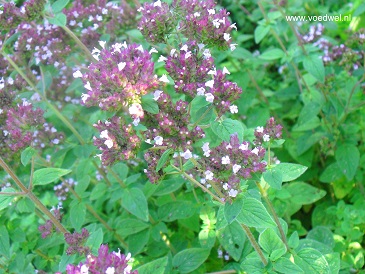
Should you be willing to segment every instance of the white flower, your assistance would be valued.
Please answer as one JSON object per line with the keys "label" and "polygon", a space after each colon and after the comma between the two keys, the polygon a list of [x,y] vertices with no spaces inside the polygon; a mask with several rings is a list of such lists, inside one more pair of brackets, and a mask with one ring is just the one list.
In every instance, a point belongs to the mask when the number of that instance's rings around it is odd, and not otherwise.
{"label": "white flower", "polygon": [[235,164],[232,169],[234,174],[235,174],[241,169],[241,165],[239,165]]}
{"label": "white flower", "polygon": [[214,19],[212,22],[214,27],[219,28],[220,25],[219,20],[220,19]]}
{"label": "white flower", "polygon": [[205,179],[208,180],[213,180],[214,176],[213,172],[212,172],[208,170],[209,171],[205,171]]}
{"label": "white flower", "polygon": [[74,78],[79,78],[83,77],[82,73],[78,70],[74,72],[73,75]]}
{"label": "white flower", "polygon": [[210,155],[210,153],[209,142],[207,142],[203,144],[202,149],[204,153],[204,156],[209,157]]}
{"label": "white flower", "polygon": [[231,27],[233,30],[233,27],[236,31],[237,29],[236,23],[234,23],[230,25],[230,29]]}
{"label": "white flower", "polygon": [[210,93],[206,93],[205,95],[207,103],[208,102],[213,103],[214,99],[214,95]]}
{"label": "white flower", "polygon": [[113,147],[113,141],[111,139],[107,139],[104,143],[109,149]]}
{"label": "white flower", "polygon": [[190,150],[188,148],[185,152],[180,154],[183,158],[187,160],[191,158],[192,158],[193,155],[192,154]]}
{"label": "white flower", "polygon": [[214,68],[207,73],[209,75],[216,75],[217,74],[216,69],[216,67],[212,67]]}
{"label": "white flower", "polygon": [[7,82],[9,83],[7,84],[13,85],[14,81],[13,78],[9,77]]}
{"label": "white flower", "polygon": [[[100,15],[96,15],[97,22],[98,21],[102,21],[103,19],[104,18]],[[104,47],[103,46],[103,48],[104,48]]]}
{"label": "white flower", "polygon": [[159,78],[159,81],[163,82],[168,83],[170,82],[167,77],[166,74],[163,74],[162,77]]}
{"label": "white flower", "polygon": [[230,191],[228,193],[230,197],[236,197],[238,193],[238,191],[234,189],[230,189]]}
{"label": "white flower", "polygon": [[88,267],[86,265],[82,265],[80,270],[81,274],[88,274],[89,272],[88,271]]}
{"label": "white flower", "polygon": [[245,151],[243,150],[248,150],[248,143],[242,143],[239,147],[239,149]]}
{"label": "white flower", "polygon": [[25,14],[26,11],[24,6],[22,6],[20,10],[21,13]]}
{"label": "white flower", "polygon": [[141,45],[136,48],[136,49],[142,52],[144,52],[143,46]]}
{"label": "white flower", "polygon": [[115,268],[113,267],[108,267],[105,272],[105,274],[114,274],[115,272]]}
{"label": "white flower", "polygon": [[261,128],[260,126],[256,128],[256,131],[259,133],[263,133],[264,129],[261,125]]}
{"label": "white flower", "polygon": [[90,96],[91,95],[82,93],[81,98],[82,102],[85,104],[87,100]]}
{"label": "white flower", "polygon": [[155,2],[154,3],[154,7],[158,7],[156,6],[161,7],[161,1],[159,0]]}
{"label": "white flower", "polygon": [[192,15],[195,17],[199,17],[201,14],[198,12],[196,12]]}
{"label": "white flower", "polygon": [[[99,41],[99,44],[104,50],[105,48],[106,41]],[[100,19],[99,21],[101,21]]]}
{"label": "white flower", "polygon": [[232,149],[231,143],[230,145],[229,143],[226,147],[226,149]]}
{"label": "white flower", "polygon": [[251,152],[257,155],[258,155],[259,150],[256,146]]}
{"label": "white flower", "polygon": [[118,65],[118,70],[120,71],[124,69],[126,65],[126,62],[120,62]]}
{"label": "white flower", "polygon": [[3,112],[3,109],[0,109],[0,114],[4,113]]}
{"label": "white flower", "polygon": [[224,33],[223,37],[225,41],[229,41],[231,38],[230,34],[226,33]]}
{"label": "white flower", "polygon": [[188,46],[186,44],[184,45],[179,49],[182,51],[183,51],[187,52],[188,50]]}
{"label": "white flower", "polygon": [[134,103],[129,107],[128,111],[129,109],[129,114],[134,115],[134,114],[138,114],[140,111],[140,104],[136,103]]}
{"label": "white flower", "polygon": [[230,74],[230,73],[226,67],[224,67],[223,70],[223,74]]}
{"label": "white flower", "polygon": [[90,84],[89,80],[84,86],[87,90],[92,91],[92,89],[90,85]]}
{"label": "white flower", "polygon": [[102,14],[106,15],[108,12],[109,11],[105,8],[102,9]]}
{"label": "white flower", "polygon": [[230,159],[228,155],[223,157],[222,158],[222,162],[221,160],[222,164],[226,165],[229,164],[230,164]]}
{"label": "white flower", "polygon": [[3,76],[0,80],[0,89],[3,89],[5,85],[4,82],[5,82]]}
{"label": "white flower", "polygon": [[229,185],[226,183],[223,184],[223,189],[226,190],[228,190]]}
{"label": "white flower", "polygon": [[238,107],[235,105],[231,105],[230,108],[230,112],[233,113],[238,113]]}
{"label": "white flower", "polygon": [[230,44],[230,50],[233,51],[237,48],[235,47],[239,44]]}
{"label": "white flower", "polygon": [[185,57],[185,59],[187,59],[192,56],[192,55],[191,51],[187,51],[189,52],[186,52]]}
{"label": "white flower", "polygon": [[171,49],[170,54],[171,57],[173,57],[173,56],[176,51],[176,49]]}
{"label": "white flower", "polygon": [[167,60],[167,58],[162,55],[160,55],[159,59],[158,57],[158,62],[163,62]]}
{"label": "white flower", "polygon": [[266,135],[263,135],[263,141],[265,142],[269,142],[270,140],[270,136],[268,134],[264,134]]}
{"label": "white flower", "polygon": [[100,133],[100,138],[102,138],[109,139],[108,132],[108,130],[105,130]]}
{"label": "white flower", "polygon": [[158,100],[160,96],[160,95],[164,92],[160,90],[156,90],[154,93],[154,98],[153,98],[156,102]]}
{"label": "white flower", "polygon": [[209,16],[210,15],[214,15],[215,13],[215,9],[208,9]]}
{"label": "white flower", "polygon": [[214,82],[214,80],[209,80],[211,81],[207,81],[205,84],[205,86],[212,88],[213,88]]}
{"label": "white flower", "polygon": [[154,139],[156,145],[160,145],[159,146],[163,144],[163,137],[159,136],[156,136]]}
{"label": "white flower", "polygon": [[200,183],[204,185],[206,183],[206,179],[202,178],[201,180],[200,178]]}
{"label": "white flower", "polygon": [[203,52],[204,57],[206,58],[210,58],[211,57],[211,53],[209,49],[205,49]]}
{"label": "white flower", "polygon": [[149,54],[156,53],[158,53],[158,51],[153,47],[149,52]]}
{"label": "white flower", "polygon": [[201,87],[197,89],[197,95],[199,96],[203,96],[205,92],[205,89],[202,87]]}

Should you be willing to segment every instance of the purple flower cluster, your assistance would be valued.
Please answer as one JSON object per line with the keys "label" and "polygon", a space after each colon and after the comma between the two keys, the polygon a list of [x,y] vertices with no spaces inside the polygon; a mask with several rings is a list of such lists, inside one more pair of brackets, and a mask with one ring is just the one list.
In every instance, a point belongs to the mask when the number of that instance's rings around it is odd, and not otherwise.
{"label": "purple flower cluster", "polygon": [[146,3],[138,10],[143,14],[139,24],[139,29],[144,35],[149,42],[154,43],[164,42],[170,34],[176,31],[182,33],[188,40],[195,41],[205,44],[209,47],[214,46],[226,49],[235,45],[230,43],[231,39],[231,32],[233,28],[236,28],[235,24],[231,24],[228,18],[229,14],[224,8],[216,12],[216,3],[212,0],[203,1],[195,0],[175,0],[170,7],[159,0],[152,3]]}
{"label": "purple flower cluster", "polygon": [[316,24],[318,25],[314,25],[310,26],[308,33],[305,34],[301,36],[301,35],[299,36],[304,43],[311,43],[316,40],[322,36],[325,28],[324,27],[321,23]]}
{"label": "purple flower cluster", "polygon": [[128,261],[130,261],[130,253],[127,257],[119,251],[118,253],[114,252],[109,253],[109,249],[108,245],[101,245],[98,251],[98,256],[92,255],[93,254],[88,255],[86,261],[76,266],[69,264],[66,269],[67,274],[82,274],[86,273],[99,274],[103,273],[110,274],[138,274],[138,271],[132,271],[131,267],[128,265]]}
{"label": "purple flower cluster", "polygon": [[70,178],[66,179],[61,183],[55,186],[54,187],[55,194],[57,197],[59,201],[59,206],[62,206],[63,200],[64,202],[67,198],[69,190],[76,185],[77,185],[77,183],[73,178]]}
{"label": "purple flower cluster", "polygon": [[265,142],[269,142],[275,140],[280,139],[282,135],[282,125],[276,123],[275,119],[272,116],[267,122],[265,127],[257,127],[254,133],[255,137],[254,144],[257,145],[261,145]]}
{"label": "purple flower cluster", "polygon": [[[144,95],[158,87],[158,81],[154,74],[154,63],[152,62],[150,53],[139,46],[135,44],[128,45],[126,44],[117,43],[112,45],[110,50],[103,47],[101,51],[95,48],[93,52],[97,61],[89,66],[87,71],[83,74],[79,71],[74,72],[74,77],[83,79],[84,87],[89,91],[82,95],[82,102],[87,106],[98,106],[102,109],[111,111],[120,109],[134,103],[140,103],[141,96]],[[102,47],[106,46],[102,42]]]}
{"label": "purple flower cluster", "polygon": [[259,146],[252,148],[248,142],[240,142],[236,134],[232,134],[229,142],[223,141],[218,147],[212,148],[209,147],[209,143],[204,143],[202,147],[204,157],[201,159],[203,174],[201,174],[201,183],[206,185],[209,189],[212,183],[220,187],[221,191],[225,194],[227,198],[231,197],[235,198],[240,191],[239,185],[241,179],[251,178],[254,173],[261,173],[265,171],[266,166],[266,162],[263,161],[266,151],[263,147]]}
{"label": "purple flower cluster", "polygon": [[[46,238],[52,234],[55,230],[58,231],[56,227],[53,224],[51,220],[47,220],[45,224],[38,227],[39,231],[43,234],[41,234],[42,238]],[[60,206],[56,209],[54,208],[51,210],[56,219],[61,222],[62,217],[63,215],[60,210]]]}
{"label": "purple flower cluster", "polygon": [[140,140],[134,131],[131,125],[122,125],[120,117],[114,116],[109,121],[103,122],[99,121],[94,126],[100,133],[100,138],[94,137],[94,145],[100,149],[102,153],[98,155],[102,161],[104,165],[111,165],[117,161],[129,159],[133,154],[134,156],[136,149],[140,144]]}
{"label": "purple flower cluster", "polygon": [[7,31],[17,27],[20,23],[25,21],[29,22],[34,20],[38,18],[42,14],[44,6],[46,2],[45,0],[28,0],[19,8],[12,2],[9,3],[5,2],[0,8],[0,23],[2,30]]}
{"label": "purple flower cluster", "polygon": [[83,228],[82,229],[81,233],[77,233],[76,230],[73,234],[69,233],[65,233],[64,235],[65,239],[66,242],[69,246],[66,251],[66,255],[70,255],[78,253],[80,255],[85,254],[83,255],[88,255],[90,252],[90,248],[85,246],[84,245],[86,241],[89,236],[89,233],[87,229]]}

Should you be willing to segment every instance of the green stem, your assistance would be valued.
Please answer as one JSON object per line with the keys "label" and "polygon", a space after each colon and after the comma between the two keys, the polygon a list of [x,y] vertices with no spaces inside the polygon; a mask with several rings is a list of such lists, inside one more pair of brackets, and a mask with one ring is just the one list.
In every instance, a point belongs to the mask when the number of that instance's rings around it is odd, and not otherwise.
{"label": "green stem", "polygon": [[90,60],[91,61],[95,60],[95,58],[94,58],[89,50],[79,39],[68,27],[64,26],[62,27],[61,27],[77,44],[85,53]]}
{"label": "green stem", "polygon": [[251,244],[255,250],[258,254],[261,260],[264,265],[265,267],[268,263],[261,249],[253,235],[249,228],[243,224],[241,224],[241,225],[245,232]]}

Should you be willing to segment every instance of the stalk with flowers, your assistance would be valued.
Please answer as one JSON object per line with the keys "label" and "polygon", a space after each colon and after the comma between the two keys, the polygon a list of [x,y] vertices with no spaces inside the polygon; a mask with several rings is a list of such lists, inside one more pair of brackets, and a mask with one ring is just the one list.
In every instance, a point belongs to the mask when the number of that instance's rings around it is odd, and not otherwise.
{"label": "stalk with flowers", "polygon": [[[233,80],[227,66],[220,66],[215,57],[223,53],[229,56],[238,46],[233,39],[236,24],[230,21],[230,13],[211,0],[174,0],[169,4],[159,0],[152,3],[130,5],[124,2],[119,5],[104,2],[84,8],[80,0],[71,3],[59,0],[47,7],[42,18],[37,18],[33,10],[43,11],[43,3],[28,2],[18,11],[13,4],[5,4],[0,19],[8,24],[3,34],[0,92],[0,113],[1,129],[0,164],[21,192],[7,186],[0,192],[4,208],[16,197],[25,204],[28,197],[41,223],[38,229],[43,239],[35,250],[44,260],[26,258],[31,265],[27,270],[43,269],[69,273],[202,273],[210,271],[217,273],[304,273],[314,264],[319,273],[329,273],[328,258],[310,246],[300,245],[297,231],[288,234],[288,223],[278,215],[269,195],[287,195],[282,184],[297,179],[308,169],[300,164],[280,163],[272,150],[283,145],[282,126],[276,117],[269,118],[265,125],[249,128],[240,120],[238,101],[244,92]],[[8,160],[14,164],[19,157],[24,167],[14,166],[20,173],[30,165],[28,185],[22,182],[26,176],[20,176],[3,160],[10,151],[15,154]],[[5,243],[4,253],[10,268],[14,259],[7,248],[9,235],[5,226],[0,231]],[[42,188],[46,189],[53,183],[56,199],[43,196],[43,202],[35,196]],[[122,23],[125,28],[136,23],[137,13],[140,35],[135,40],[132,33],[115,27]],[[48,42],[46,46],[35,45],[34,36],[41,35]],[[123,247],[124,254],[131,253],[134,258],[108,249]],[[46,208],[55,200],[59,204],[50,211]],[[46,248],[52,248],[52,255],[44,254]],[[210,261],[221,258],[226,259],[210,265]],[[62,38],[69,44],[61,49]],[[51,238],[63,247],[53,246]],[[63,101],[57,99],[69,92]],[[67,134],[62,134],[55,128],[61,128]],[[14,49],[8,47],[15,40]],[[15,17],[8,17],[10,10]]]}

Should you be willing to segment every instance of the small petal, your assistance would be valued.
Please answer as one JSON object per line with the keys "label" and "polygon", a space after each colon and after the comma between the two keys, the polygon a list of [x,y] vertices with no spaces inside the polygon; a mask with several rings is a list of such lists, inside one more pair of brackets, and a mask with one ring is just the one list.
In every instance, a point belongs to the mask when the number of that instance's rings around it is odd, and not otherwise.
{"label": "small petal", "polygon": [[230,74],[230,73],[226,67],[224,67],[223,70],[223,74]]}
{"label": "small petal", "polygon": [[159,78],[159,81],[163,82],[168,83],[170,82],[167,77],[166,74],[163,74],[162,77]]}
{"label": "small petal", "polygon": [[124,69],[126,65],[126,62],[120,62],[118,65],[118,70],[120,71]]}

